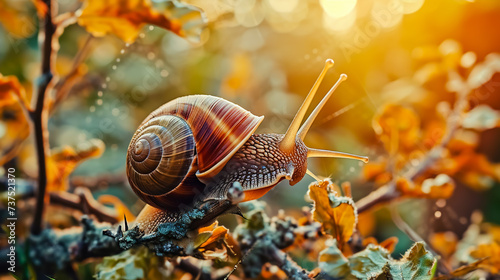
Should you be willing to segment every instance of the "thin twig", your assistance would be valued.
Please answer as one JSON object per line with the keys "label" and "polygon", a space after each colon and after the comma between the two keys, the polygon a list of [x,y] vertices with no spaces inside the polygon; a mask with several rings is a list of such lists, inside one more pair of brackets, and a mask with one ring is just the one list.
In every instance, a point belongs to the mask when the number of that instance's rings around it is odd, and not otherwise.
{"label": "thin twig", "polygon": [[85,41],[83,45],[79,50],[74,59],[72,67],[69,73],[64,77],[58,81],[54,87],[55,92],[55,96],[54,101],[51,105],[50,111],[53,111],[62,100],[64,100],[73,86],[76,79],[80,74],[80,66],[86,58],[90,49],[91,43],[94,37],[89,34]]}
{"label": "thin twig", "polygon": [[51,0],[42,0],[47,7],[43,27],[39,30],[44,36],[42,51],[42,72],[37,91],[38,96],[35,107],[35,111],[30,114],[33,124],[36,143],[36,149],[38,165],[38,184],[35,217],[31,229],[32,234],[37,235],[41,233],[46,189],[47,184],[46,157],[50,152],[48,145],[48,132],[47,128],[48,120],[48,113],[46,105],[46,95],[49,85],[53,78],[53,73],[52,69],[55,57],[53,47],[53,36],[56,29],[52,19],[53,14],[56,14],[56,4]]}
{"label": "thin twig", "polygon": [[[403,220],[395,204],[392,204],[390,208],[391,217],[397,227],[409,237],[412,241],[416,242],[420,241],[424,242],[426,249],[430,251],[434,256],[440,256],[440,254],[427,242]],[[449,274],[450,271],[449,268],[444,265],[444,263],[438,260],[438,266],[437,268],[439,273],[444,274]]]}
{"label": "thin twig", "polygon": [[75,191],[76,194],[65,192],[53,192],[49,193],[50,201],[51,204],[58,205],[80,211],[85,214],[94,215],[98,221],[103,222],[108,222],[113,224],[118,222],[117,213],[98,202],[94,198],[89,190],[85,188],[77,188]]}

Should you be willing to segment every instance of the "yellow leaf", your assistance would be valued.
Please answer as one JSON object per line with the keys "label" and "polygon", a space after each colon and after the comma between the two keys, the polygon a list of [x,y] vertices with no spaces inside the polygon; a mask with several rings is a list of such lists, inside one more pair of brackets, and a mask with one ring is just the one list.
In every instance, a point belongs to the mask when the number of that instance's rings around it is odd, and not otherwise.
{"label": "yellow leaf", "polygon": [[171,31],[180,36],[192,39],[198,38],[205,24],[205,19],[203,13],[195,7],[175,2],[167,2],[167,8],[163,11],[155,10],[149,0],[112,0],[108,1],[94,0],[85,0],[81,13],[78,18],[78,24],[86,28],[88,32],[97,37],[101,37],[107,34],[113,34],[117,36],[127,43],[132,43],[137,37],[142,27],[146,24],[153,24]]}
{"label": "yellow leaf", "polygon": [[454,233],[450,231],[446,231],[448,232],[443,232],[435,233],[430,236],[430,243],[433,247],[438,252],[445,258],[447,258],[451,256],[456,250],[458,242],[458,238],[455,233]]}
{"label": "yellow leaf", "polygon": [[493,274],[496,274],[500,272],[500,244],[495,242],[494,242],[490,244],[483,244],[479,245],[476,249],[471,252],[471,256],[477,259],[487,258],[479,266],[488,270]]}
{"label": "yellow leaf", "polygon": [[89,141],[81,143],[75,148],[68,146],[61,148],[52,150],[51,155],[47,160],[47,166],[48,182],[47,187],[49,191],[55,191],[66,190],[68,187],[68,177],[79,164],[88,158],[99,157],[104,151],[105,147],[103,142],[98,139],[90,139]]}
{"label": "yellow leaf", "polygon": [[420,186],[411,182],[404,178],[398,178],[396,182],[397,189],[405,196],[422,198],[437,199],[448,199],[454,193],[455,185],[451,177],[445,174],[440,174],[434,178],[429,178],[424,180]]}
{"label": "yellow leaf", "polygon": [[16,76],[4,76],[0,73],[0,107],[13,104],[19,100],[23,106],[29,109],[30,107],[26,94],[24,87],[22,86]]}
{"label": "yellow leaf", "polygon": [[357,211],[351,198],[347,197],[339,197],[333,190],[333,183],[329,180],[322,180],[324,181],[315,182],[309,185],[308,196],[314,201],[313,216],[314,219],[322,224],[324,231],[336,238],[340,249],[350,239],[354,231],[357,221]]}
{"label": "yellow leaf", "polygon": [[[199,236],[205,236],[201,239],[205,239],[199,246],[195,246],[202,250],[205,249],[211,245],[211,244],[219,241],[225,239],[228,229],[223,226],[218,226],[218,225],[217,221],[209,227],[200,228],[198,232],[199,232]],[[209,233],[209,235],[206,234]]]}
{"label": "yellow leaf", "polygon": [[410,152],[419,144],[420,138],[420,120],[417,114],[412,110],[403,106],[394,104],[388,104],[377,113],[373,120],[373,127],[376,132],[388,151],[393,152],[399,151],[402,152]]}
{"label": "yellow leaf", "polygon": [[0,165],[3,165],[17,155],[24,140],[28,137],[30,130],[29,124],[25,114],[24,114],[20,104],[16,102],[13,104],[0,106],[0,117],[1,115],[0,124]]}
{"label": "yellow leaf", "polygon": [[437,277],[434,278],[434,280],[458,279],[463,276],[475,270],[479,269],[480,264],[486,260],[488,258],[484,258],[479,260],[472,263],[461,266],[448,274],[449,275],[444,275]]}
{"label": "yellow leaf", "polygon": [[36,29],[36,25],[33,17],[29,15],[27,7],[30,6],[25,4],[30,1],[8,0],[0,0],[0,22],[4,27],[13,37],[18,38],[26,38],[30,36],[34,33]]}

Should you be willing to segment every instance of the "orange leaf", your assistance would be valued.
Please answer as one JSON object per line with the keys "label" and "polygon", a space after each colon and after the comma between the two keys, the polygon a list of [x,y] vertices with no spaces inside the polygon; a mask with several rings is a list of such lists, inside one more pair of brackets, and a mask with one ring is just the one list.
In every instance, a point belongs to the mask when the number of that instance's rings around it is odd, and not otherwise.
{"label": "orange leaf", "polygon": [[402,177],[397,179],[396,184],[398,190],[402,192],[405,196],[422,198],[437,199],[448,199],[453,194],[455,187],[453,180],[446,174],[441,174],[433,178],[429,178],[423,181],[421,185],[417,185],[413,183]]}
{"label": "orange leaf", "polygon": [[357,211],[351,198],[337,196],[333,189],[334,186],[330,180],[325,180],[323,181],[315,182],[309,185],[308,196],[314,201],[313,218],[317,221],[321,223],[325,232],[333,236],[337,239],[340,248],[350,239],[354,231],[357,220]]}
{"label": "orange leaf", "polygon": [[4,76],[0,73],[0,107],[7,105],[10,105],[17,102],[16,97],[21,103],[21,105],[25,106],[28,110],[30,107],[29,102],[27,98],[26,93],[24,87],[20,83],[16,76]]}
{"label": "orange leaf", "polygon": [[420,140],[420,120],[417,114],[412,110],[403,106],[394,104],[388,104],[373,118],[373,127],[375,131],[379,136],[380,140],[385,144],[386,149],[392,153],[397,151],[410,152],[416,147]]}
{"label": "orange leaf", "polygon": [[489,270],[492,274],[496,274],[500,272],[500,244],[495,242],[490,244],[483,244],[479,245],[476,249],[471,252],[471,256],[477,259],[488,258],[485,260],[479,266]]}
{"label": "orange leaf", "polygon": [[375,238],[373,237],[368,237],[363,240],[363,246],[366,247],[370,244],[377,245],[384,248],[391,253],[394,251],[395,247],[399,241],[397,237],[390,237],[383,241],[379,244]]}
{"label": "orange leaf", "polygon": [[95,0],[86,0],[78,18],[78,24],[86,28],[88,32],[97,37],[101,37],[107,34],[113,34],[117,36],[127,43],[132,43],[137,37],[142,27],[146,24],[153,24],[171,31],[180,36],[195,39],[199,36],[205,24],[205,19],[201,11],[192,6],[174,2],[168,2],[167,7],[164,11],[156,11],[149,0],[111,0],[107,1]]}
{"label": "orange leaf", "polygon": [[14,104],[0,106],[0,115],[2,118],[0,121],[0,165],[3,165],[17,155],[25,139],[29,136],[30,128],[28,121],[19,103],[15,102]]}
{"label": "orange leaf", "polygon": [[439,280],[456,279],[466,275],[467,274],[475,270],[479,269],[480,264],[484,262],[487,258],[484,258],[479,260],[472,263],[461,266],[448,274],[449,275],[438,276],[440,277],[435,277],[434,280]]}
{"label": "orange leaf", "polygon": [[388,250],[388,251],[392,253],[394,250],[398,242],[399,241],[397,237],[390,237],[380,243],[379,245],[384,248]]}
{"label": "orange leaf", "polygon": [[26,38],[30,36],[34,33],[36,29],[36,25],[33,17],[29,15],[29,5],[26,5],[28,1],[18,1],[20,0],[12,1],[0,0],[0,22],[9,33],[15,38]]}
{"label": "orange leaf", "polygon": [[447,258],[451,256],[456,250],[457,245],[458,241],[458,238],[455,233],[451,232],[452,231],[449,231],[445,232],[435,233],[430,236],[430,242],[433,247],[434,248],[445,258]]}
{"label": "orange leaf", "polygon": [[75,148],[68,146],[53,150],[51,156],[47,159],[48,181],[48,185],[47,183],[48,190],[53,191],[66,190],[68,187],[68,177],[79,164],[88,158],[99,157],[104,151],[105,147],[103,142],[98,139],[90,139],[89,141],[81,143]]}

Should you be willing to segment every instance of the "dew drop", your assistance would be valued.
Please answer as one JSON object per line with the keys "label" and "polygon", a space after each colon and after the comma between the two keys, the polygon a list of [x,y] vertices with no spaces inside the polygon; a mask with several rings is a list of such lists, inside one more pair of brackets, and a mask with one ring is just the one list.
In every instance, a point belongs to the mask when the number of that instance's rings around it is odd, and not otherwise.
{"label": "dew drop", "polygon": [[140,33],[139,36],[140,38],[144,38],[145,36],[145,34],[144,33]]}
{"label": "dew drop", "polygon": [[169,72],[167,70],[163,69],[160,73],[161,77],[165,77],[164,78],[168,76],[169,74]]}
{"label": "dew drop", "polygon": [[107,86],[107,84],[103,83],[102,86],[102,87],[104,90]]}
{"label": "dew drop", "polygon": [[349,171],[352,172],[356,171],[355,170],[355,168],[354,167],[350,167]]}
{"label": "dew drop", "polygon": [[114,116],[118,116],[120,112],[121,111],[117,108],[113,108],[112,111],[112,115]]}
{"label": "dew drop", "polygon": [[439,219],[442,215],[441,211],[436,211],[434,214],[435,217]]}
{"label": "dew drop", "polygon": [[116,61],[117,62],[119,63],[121,60],[120,58],[117,58]]}
{"label": "dew drop", "polygon": [[97,99],[96,104],[99,105],[99,106],[103,104],[103,100],[101,99]]}
{"label": "dew drop", "polygon": [[117,68],[116,64],[115,66],[114,64],[112,67],[113,70],[116,70]]}
{"label": "dew drop", "polygon": [[90,106],[89,109],[90,112],[95,112],[95,108],[96,110],[95,106]]}
{"label": "dew drop", "polygon": [[436,201],[436,206],[440,207],[441,208],[445,207],[446,205],[446,200],[444,199],[440,199]]}
{"label": "dew drop", "polygon": [[154,30],[154,26],[150,25],[149,28],[150,31]]}
{"label": "dew drop", "polygon": [[130,43],[126,43],[125,46],[128,47],[130,46]]}
{"label": "dew drop", "polygon": [[123,54],[125,53],[125,49],[121,49],[120,53]]}
{"label": "dew drop", "polygon": [[98,96],[101,97],[103,96],[103,92],[102,91],[98,91]]}
{"label": "dew drop", "polygon": [[150,60],[152,60],[156,57],[155,56],[154,52],[150,52],[147,54],[147,58]]}
{"label": "dew drop", "polygon": [[106,81],[108,82],[112,79],[110,77],[106,77]]}

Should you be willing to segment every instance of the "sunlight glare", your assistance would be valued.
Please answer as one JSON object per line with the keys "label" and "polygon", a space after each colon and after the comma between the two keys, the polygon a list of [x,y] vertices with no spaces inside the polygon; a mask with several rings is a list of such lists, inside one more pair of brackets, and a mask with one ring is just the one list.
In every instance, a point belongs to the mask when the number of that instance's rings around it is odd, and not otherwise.
{"label": "sunlight glare", "polygon": [[355,8],[357,1],[358,0],[320,0],[320,3],[323,9],[330,17],[334,18],[338,18],[343,17],[347,15]]}

